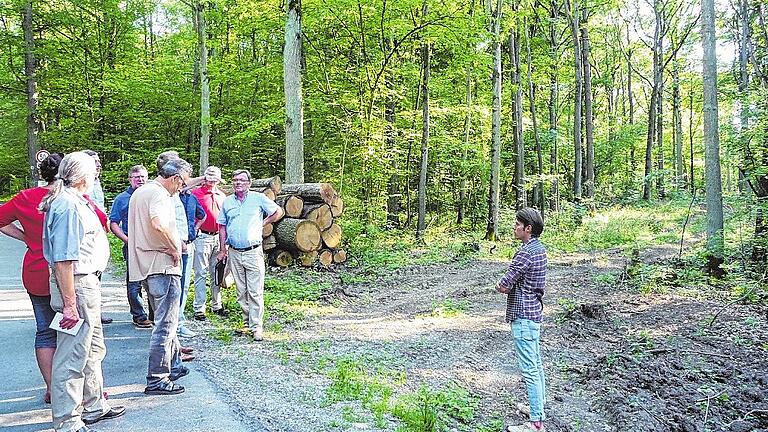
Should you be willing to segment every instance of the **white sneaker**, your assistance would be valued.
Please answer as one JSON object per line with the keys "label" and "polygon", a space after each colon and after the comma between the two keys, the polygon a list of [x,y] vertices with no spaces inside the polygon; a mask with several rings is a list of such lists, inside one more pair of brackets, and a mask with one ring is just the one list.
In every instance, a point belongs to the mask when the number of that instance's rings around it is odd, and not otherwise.
{"label": "white sneaker", "polygon": [[184,326],[180,326],[178,329],[177,333],[179,337],[186,338],[192,338],[198,335]]}

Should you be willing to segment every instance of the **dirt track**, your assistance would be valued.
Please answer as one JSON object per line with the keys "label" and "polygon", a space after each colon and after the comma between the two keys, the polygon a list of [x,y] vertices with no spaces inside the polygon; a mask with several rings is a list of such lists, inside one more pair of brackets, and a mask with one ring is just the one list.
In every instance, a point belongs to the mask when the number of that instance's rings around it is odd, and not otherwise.
{"label": "dirt track", "polygon": [[[717,430],[752,431],[768,430],[768,335],[765,309],[735,304],[724,311],[711,327],[706,324],[724,303],[670,294],[641,294],[627,283],[625,271],[629,259],[616,251],[596,254],[577,254],[550,258],[542,346],[547,379],[547,428],[551,431],[694,431]],[[525,420],[513,407],[526,398],[511,349],[509,329],[503,319],[504,297],[491,289],[506,268],[506,263],[483,261],[403,268],[376,282],[336,286],[329,299],[336,306],[299,322],[282,337],[276,336],[261,344],[209,342],[202,359],[207,370],[244,415],[275,431],[368,430],[396,430],[396,422],[374,425],[358,403],[324,403],[328,379],[317,372],[317,364],[325,359],[351,354],[380,366],[404,372],[409,386],[423,381],[437,387],[454,381],[480,398],[473,424],[479,425],[499,416],[512,425]],[[674,256],[674,248],[660,247],[640,253],[639,260],[652,264]],[[455,317],[444,317],[431,313],[448,298],[466,309]],[[471,424],[462,430],[477,430]]]}

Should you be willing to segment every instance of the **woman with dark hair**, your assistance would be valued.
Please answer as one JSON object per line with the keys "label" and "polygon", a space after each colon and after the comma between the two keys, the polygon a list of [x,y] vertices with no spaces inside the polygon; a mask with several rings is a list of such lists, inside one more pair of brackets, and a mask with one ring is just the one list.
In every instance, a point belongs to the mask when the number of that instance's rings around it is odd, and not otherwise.
{"label": "woman with dark hair", "polygon": [[[42,251],[42,234],[44,214],[37,210],[40,203],[50,190],[56,177],[63,155],[55,152],[41,162],[39,170],[41,178],[48,182],[46,186],[32,188],[21,191],[0,207],[0,232],[25,243],[28,248],[23,260],[22,271],[22,280],[31,300],[37,327],[35,342],[36,359],[41,373],[46,385],[45,402],[50,404],[50,389],[52,360],[56,349],[57,334],[49,326],[55,314],[50,305],[49,268]],[[20,227],[12,222],[19,222]]]}

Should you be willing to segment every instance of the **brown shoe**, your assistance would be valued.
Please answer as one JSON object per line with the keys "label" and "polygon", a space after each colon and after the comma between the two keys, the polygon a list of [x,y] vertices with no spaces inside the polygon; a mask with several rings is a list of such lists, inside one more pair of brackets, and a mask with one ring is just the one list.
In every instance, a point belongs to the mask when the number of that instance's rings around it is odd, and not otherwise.
{"label": "brown shoe", "polygon": [[180,349],[180,351],[184,354],[191,354],[194,352],[194,348],[190,347],[186,347],[182,346]]}
{"label": "brown shoe", "polygon": [[146,319],[140,320],[135,320],[134,318],[133,323],[136,328],[144,329],[151,328],[152,328],[152,323],[150,320]]}
{"label": "brown shoe", "polygon": [[187,362],[191,361],[195,359],[195,357],[194,355],[182,353],[180,357],[182,362]]}

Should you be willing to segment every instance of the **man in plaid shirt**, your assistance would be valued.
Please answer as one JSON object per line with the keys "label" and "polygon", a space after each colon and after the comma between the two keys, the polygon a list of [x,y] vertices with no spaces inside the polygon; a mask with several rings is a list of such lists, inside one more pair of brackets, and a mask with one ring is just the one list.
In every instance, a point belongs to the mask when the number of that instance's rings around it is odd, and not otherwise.
{"label": "man in plaid shirt", "polygon": [[506,320],[511,326],[518,363],[527,388],[529,405],[517,404],[520,410],[529,414],[530,421],[523,426],[507,427],[507,432],[544,431],[545,380],[540,351],[540,333],[545,285],[547,260],[546,250],[538,239],[543,230],[543,218],[537,210],[525,207],[517,212],[514,232],[516,238],[522,242],[522,246],[516,254],[505,275],[496,286],[496,291],[507,295]]}

